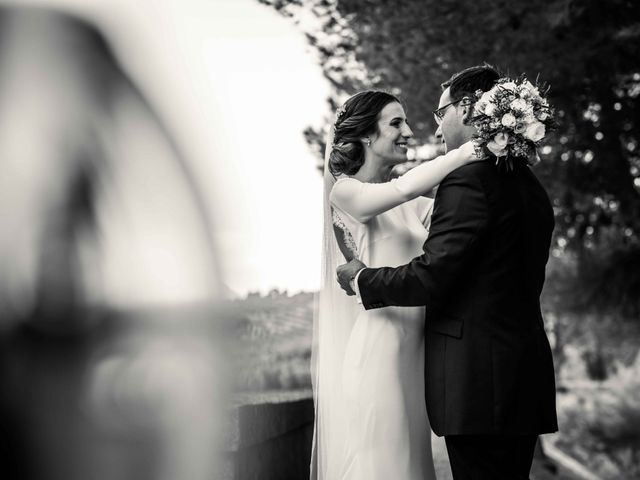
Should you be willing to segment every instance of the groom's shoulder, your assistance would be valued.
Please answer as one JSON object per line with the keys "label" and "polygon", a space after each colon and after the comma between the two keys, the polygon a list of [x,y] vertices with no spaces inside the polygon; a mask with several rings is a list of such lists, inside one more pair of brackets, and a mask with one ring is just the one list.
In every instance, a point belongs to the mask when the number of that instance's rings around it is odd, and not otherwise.
{"label": "groom's shoulder", "polygon": [[444,184],[447,181],[466,181],[474,183],[483,179],[491,175],[495,171],[495,167],[490,160],[479,160],[467,164],[454,170],[447,175],[443,181]]}

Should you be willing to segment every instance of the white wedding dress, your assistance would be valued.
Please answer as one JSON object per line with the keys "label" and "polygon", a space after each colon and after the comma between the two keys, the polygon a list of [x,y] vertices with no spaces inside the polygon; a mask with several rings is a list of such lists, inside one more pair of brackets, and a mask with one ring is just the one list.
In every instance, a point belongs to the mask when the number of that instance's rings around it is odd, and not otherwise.
{"label": "white wedding dress", "polygon": [[[385,480],[392,479],[415,480],[436,480],[431,449],[431,433],[425,405],[424,384],[424,307],[387,307],[368,311],[360,309],[346,344],[342,377],[346,424],[344,432],[344,461],[339,478],[343,480]],[[358,258],[368,266],[375,267],[403,265],[422,253],[422,247],[427,235],[433,200],[421,196],[386,210],[389,206],[403,197],[395,181],[383,184],[366,184],[352,178],[342,178],[337,181],[331,193],[331,203],[334,210],[334,222],[350,234],[351,249],[355,250]]]}
{"label": "white wedding dress", "polygon": [[403,265],[422,253],[422,246],[427,237],[433,203],[432,199],[420,197],[435,187],[454,169],[468,163],[474,152],[473,144],[465,144],[461,148],[418,166],[396,179],[383,183],[364,183],[352,177],[333,178],[327,167],[328,153],[325,157],[322,283],[315,317],[311,364],[315,412],[315,423],[310,473],[311,480],[436,480],[431,449],[431,432],[426,411],[424,388],[424,307],[390,307],[366,311],[340,289],[335,277],[337,266],[354,256],[370,267]]}

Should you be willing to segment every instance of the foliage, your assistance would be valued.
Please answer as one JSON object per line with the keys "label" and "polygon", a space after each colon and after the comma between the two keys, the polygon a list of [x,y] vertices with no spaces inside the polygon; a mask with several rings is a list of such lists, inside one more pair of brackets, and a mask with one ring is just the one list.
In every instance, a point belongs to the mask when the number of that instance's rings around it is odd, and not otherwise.
{"label": "foliage", "polygon": [[547,323],[546,328],[553,351],[556,374],[557,402],[560,431],[547,439],[579,461],[600,478],[607,479],[637,478],[640,462],[640,353],[640,323],[611,315],[596,315],[592,313],[562,314],[547,311],[544,316]]}
{"label": "foliage", "polygon": [[632,319],[627,319],[614,315],[605,315],[589,313],[556,314],[545,310],[546,329],[552,347],[557,378],[557,386],[559,390],[568,390],[573,385],[592,380],[604,380],[615,375],[619,368],[631,365],[640,350],[640,324]]}
{"label": "foliage", "polygon": [[[573,290],[578,291],[588,284],[587,277],[602,277],[604,265],[611,265],[617,276],[606,284],[614,295],[595,295],[590,299],[605,308],[619,305],[620,300],[635,315],[640,314],[640,291],[637,275],[640,228],[640,157],[639,153],[640,93],[640,3],[629,0],[515,0],[511,1],[471,0],[399,0],[391,3],[381,0],[260,0],[297,21],[317,53],[325,74],[336,88],[336,94],[330,101],[334,107],[344,95],[366,87],[387,88],[402,95],[409,105],[408,113],[417,139],[421,143],[432,141],[435,127],[431,113],[438,100],[441,82],[465,67],[487,61],[514,75],[522,73],[533,79],[538,77],[552,86],[548,99],[558,113],[559,130],[541,152],[542,162],[536,169],[552,198],[556,214],[556,255],[578,255],[578,274],[574,278]],[[305,135],[317,152],[323,151],[322,133],[307,129]]]}
{"label": "foliage", "polygon": [[631,479],[640,477],[640,353],[629,367],[619,366],[617,373],[603,383],[594,383],[579,391],[560,396],[559,403],[560,437],[556,439],[556,445],[577,458],[601,478],[608,479]]}

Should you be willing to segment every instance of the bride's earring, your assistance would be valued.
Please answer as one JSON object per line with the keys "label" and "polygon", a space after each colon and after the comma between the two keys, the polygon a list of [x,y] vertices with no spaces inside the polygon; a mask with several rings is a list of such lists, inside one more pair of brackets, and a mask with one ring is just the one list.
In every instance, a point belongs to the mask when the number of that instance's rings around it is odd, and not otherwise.
{"label": "bride's earring", "polygon": [[371,146],[371,139],[367,137],[365,142],[368,148],[369,147]]}

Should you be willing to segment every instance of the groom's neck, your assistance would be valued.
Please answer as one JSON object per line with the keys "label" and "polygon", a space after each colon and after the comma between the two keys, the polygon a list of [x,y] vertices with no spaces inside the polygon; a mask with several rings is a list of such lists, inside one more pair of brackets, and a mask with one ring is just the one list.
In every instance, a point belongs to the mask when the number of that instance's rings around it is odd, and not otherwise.
{"label": "groom's neck", "polygon": [[452,133],[447,137],[448,142],[446,146],[448,151],[456,149],[460,147],[465,143],[472,140],[474,135],[477,132],[473,126],[462,125],[458,125],[454,127]]}
{"label": "groom's neck", "polygon": [[461,134],[461,138],[462,140],[459,146],[472,140],[477,131],[476,131],[475,127],[471,126],[464,126]]}

